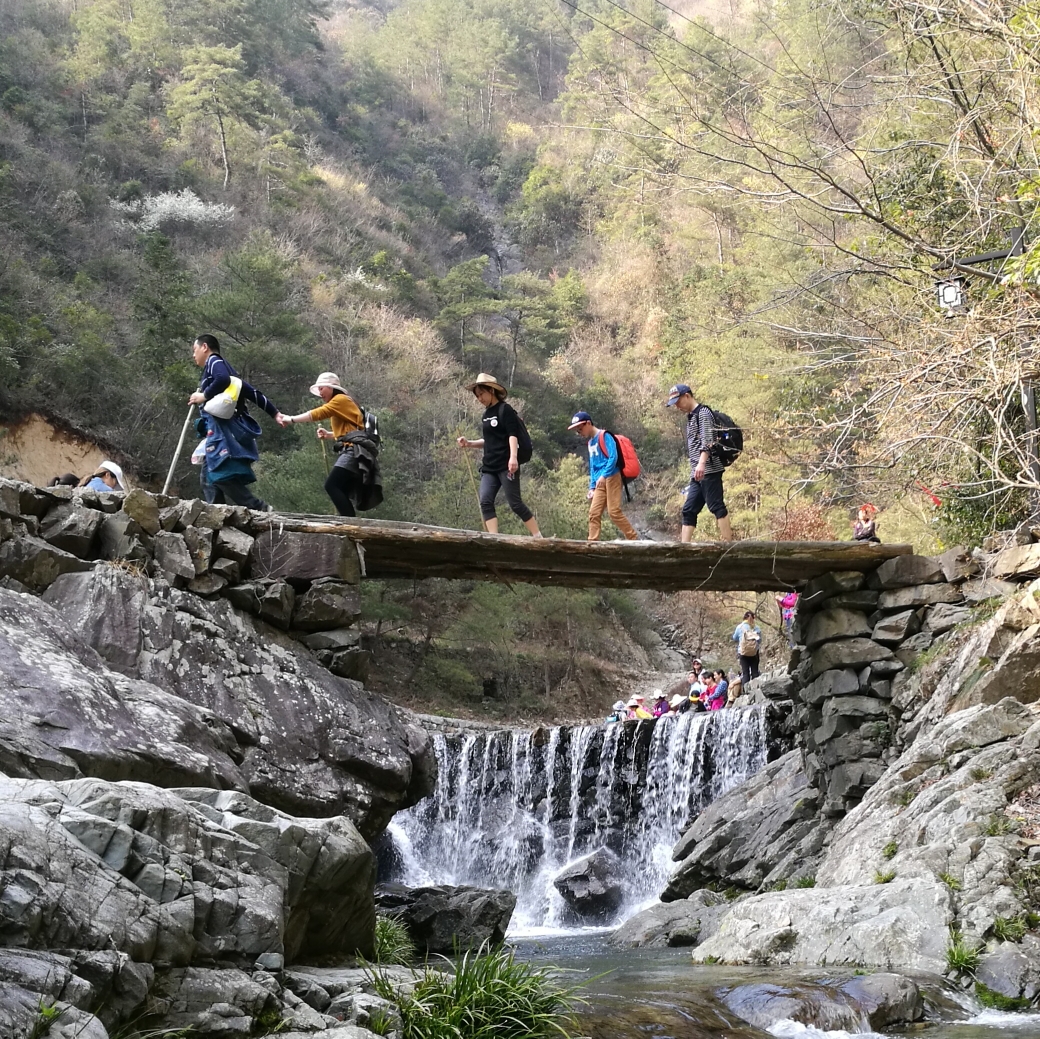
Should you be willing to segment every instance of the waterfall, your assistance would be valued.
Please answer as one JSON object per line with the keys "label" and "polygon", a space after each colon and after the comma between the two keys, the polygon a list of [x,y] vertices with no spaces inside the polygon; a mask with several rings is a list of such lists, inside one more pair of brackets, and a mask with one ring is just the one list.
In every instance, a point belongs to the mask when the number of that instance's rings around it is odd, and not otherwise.
{"label": "waterfall", "polygon": [[713,712],[663,716],[660,720],[520,731],[506,730],[433,737],[439,769],[435,792],[414,808],[397,814],[390,829],[403,863],[398,879],[408,884],[445,883],[507,888],[518,896],[512,928],[562,927],[567,921],[567,909],[551,880],[569,862],[605,845],[624,863],[628,899],[619,916],[660,893],[671,869],[670,851],[684,828],[712,801],[758,771],[766,763],[769,739],[766,710],[757,706]]}

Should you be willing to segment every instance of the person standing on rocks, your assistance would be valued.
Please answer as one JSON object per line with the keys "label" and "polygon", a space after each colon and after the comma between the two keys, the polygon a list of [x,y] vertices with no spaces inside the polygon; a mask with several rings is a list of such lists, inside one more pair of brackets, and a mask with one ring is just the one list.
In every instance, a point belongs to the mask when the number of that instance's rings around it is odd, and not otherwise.
{"label": "person standing on rocks", "polygon": [[723,462],[711,452],[717,440],[714,415],[710,407],[696,401],[689,385],[680,383],[672,387],[666,402],[666,407],[675,407],[686,415],[686,440],[691,469],[691,480],[682,512],[681,542],[691,542],[700,512],[706,506],[717,521],[719,540],[733,541],[732,527],[723,492]]}
{"label": "person standing on rocks", "polygon": [[[192,346],[193,361],[203,369],[199,389],[188,398],[189,403],[199,405],[201,414],[195,426],[204,443],[200,483],[204,499],[211,504],[233,504],[264,512],[270,511],[270,506],[253,494],[248,485],[256,481],[252,466],[259,458],[255,439],[263,433],[260,426],[248,413],[245,402],[252,401],[277,421],[284,418],[277,406],[261,392],[238,377],[234,369],[222,356],[217,338],[209,333],[196,336]],[[238,389],[234,412],[229,419],[218,418],[206,411],[206,404],[219,395]]]}
{"label": "person standing on rocks", "polygon": [[760,627],[755,624],[755,613],[749,610],[745,612],[743,621],[736,627],[731,640],[737,643],[737,658],[741,671],[741,678],[742,686],[746,687],[751,680],[759,676],[759,656],[762,636]]}
{"label": "person standing on rocks", "polygon": [[589,459],[589,485],[588,497],[591,501],[589,517],[588,541],[598,541],[600,536],[602,516],[605,511],[626,540],[638,540],[639,536],[622,511],[623,480],[621,471],[622,463],[617,439],[607,431],[595,426],[588,412],[579,411],[573,417],[568,429],[587,440]]}
{"label": "person standing on rocks", "polygon": [[459,436],[456,443],[463,448],[483,448],[479,502],[485,528],[489,533],[498,534],[498,522],[495,505],[499,491],[504,490],[508,504],[534,537],[542,537],[537,521],[529,507],[523,502],[520,491],[519,458],[521,438],[529,444],[529,439],[515,410],[505,402],[509,392],[491,374],[480,373],[475,382],[465,386],[485,409],[482,419],[482,438],[474,440]]}
{"label": "person standing on rocks", "polygon": [[[366,433],[363,411],[342,386],[336,373],[324,372],[319,375],[309,392],[323,401],[322,406],[293,416],[282,416],[279,422],[283,427],[292,424],[331,420],[332,432],[319,426],[317,436],[319,440],[338,440],[342,446],[324,486],[339,515],[355,517],[358,504],[364,509],[375,505],[382,501],[381,483],[378,479],[378,464],[375,459],[379,451],[378,436]],[[372,477],[368,484],[379,483],[378,502],[368,504],[366,492],[365,476],[370,473]]]}

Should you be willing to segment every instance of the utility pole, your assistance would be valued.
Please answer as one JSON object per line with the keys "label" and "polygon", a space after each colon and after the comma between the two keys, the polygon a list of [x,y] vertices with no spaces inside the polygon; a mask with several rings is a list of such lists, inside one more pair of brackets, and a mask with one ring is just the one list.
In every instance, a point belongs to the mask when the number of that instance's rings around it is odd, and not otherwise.
{"label": "utility pole", "polygon": [[[953,257],[949,261],[933,266],[934,271],[951,270],[962,276],[937,281],[938,299],[951,318],[965,307],[964,275],[977,275],[992,283],[1001,281],[1003,264],[1009,258],[1023,255],[1025,248],[1025,224],[1010,229],[1010,248],[962,258]],[[1028,472],[1033,484],[1030,494],[1030,519],[1040,517],[1040,432],[1038,428],[1035,379],[1040,375],[1040,365],[1031,355],[1034,343],[1027,330],[1023,329],[1018,336],[1018,355],[1020,374],[1020,396],[1026,428],[1025,448]],[[1000,261],[997,272],[978,269],[978,264],[987,264]]]}

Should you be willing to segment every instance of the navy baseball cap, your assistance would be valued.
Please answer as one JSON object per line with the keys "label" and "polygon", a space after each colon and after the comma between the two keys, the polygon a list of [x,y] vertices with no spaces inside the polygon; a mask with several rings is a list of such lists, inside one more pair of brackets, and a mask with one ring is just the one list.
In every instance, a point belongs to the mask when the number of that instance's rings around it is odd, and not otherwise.
{"label": "navy baseball cap", "polygon": [[676,384],[670,389],[667,401],[665,406],[675,406],[678,399],[682,396],[688,394],[692,396],[692,390],[690,386],[686,384]]}
{"label": "navy baseball cap", "polygon": [[592,423],[591,416],[585,411],[580,411],[575,413],[570,424],[567,428],[571,431],[586,422]]}

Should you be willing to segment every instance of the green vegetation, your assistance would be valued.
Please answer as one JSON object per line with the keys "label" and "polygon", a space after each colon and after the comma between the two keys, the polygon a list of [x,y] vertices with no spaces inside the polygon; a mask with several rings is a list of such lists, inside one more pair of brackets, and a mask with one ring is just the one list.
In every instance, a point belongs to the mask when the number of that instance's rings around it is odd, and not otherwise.
{"label": "green vegetation", "polygon": [[898,844],[895,840],[891,840],[882,848],[882,857],[886,860],[892,860],[898,852]]}
{"label": "green vegetation", "polygon": [[707,955],[701,962],[705,965],[716,965],[722,962],[721,957],[714,955]]}
{"label": "green vegetation", "polygon": [[774,882],[769,889],[771,891],[785,891],[789,883],[786,879],[782,879]]}
{"label": "green vegetation", "polygon": [[947,972],[958,974],[973,974],[977,968],[981,953],[981,948],[977,945],[968,945],[959,934],[953,934],[946,953]]}
{"label": "green vegetation", "polygon": [[393,983],[376,967],[372,973],[377,994],[400,1006],[403,1024],[402,1039],[457,1039],[462,1035],[470,1039],[566,1039],[575,1034],[571,1010],[576,1000],[575,989],[560,987],[555,969],[515,961],[513,950],[501,949],[467,953],[455,964],[445,961],[450,970],[442,971],[427,968],[410,995],[404,995],[394,989]]}
{"label": "green vegetation", "polygon": [[962,884],[960,880],[948,872],[943,872],[938,874],[938,879],[952,891],[956,892],[962,890]]}
{"label": "green vegetation", "polygon": [[993,936],[1001,941],[1019,943],[1028,931],[1028,923],[1024,916],[1008,917],[999,916],[994,919],[992,927]]}
{"label": "green vegetation", "polygon": [[906,807],[910,805],[916,796],[915,792],[912,788],[908,787],[901,791],[893,798],[894,803],[902,807]]}
{"label": "green vegetation", "polygon": [[999,837],[1014,832],[1015,828],[1015,821],[1002,814],[991,816],[985,830],[986,835],[992,837]]}
{"label": "green vegetation", "polygon": [[375,961],[380,964],[397,964],[408,965],[414,962],[416,957],[416,950],[405,923],[398,917],[377,914],[375,930]]}
{"label": "green vegetation", "polygon": [[896,878],[896,871],[893,870],[887,871],[876,870],[874,876],[874,882],[877,884],[887,884]]}
{"label": "green vegetation", "polygon": [[258,1037],[275,1035],[288,1029],[290,1023],[282,1018],[280,1010],[274,1006],[263,1011],[254,1018],[253,1024],[252,1035]]}
{"label": "green vegetation", "polygon": [[815,875],[808,875],[797,878],[794,882],[794,888],[811,888],[815,887],[816,883]]}
{"label": "green vegetation", "polygon": [[1009,1012],[1023,1012],[1030,1009],[1032,1003],[1030,999],[1022,997],[1008,997],[994,991],[981,982],[976,981],[974,992],[980,1004],[984,1007]]}
{"label": "green vegetation", "polygon": [[969,773],[972,779],[976,781],[983,781],[989,779],[992,775],[992,771],[990,770],[979,767],[973,767]]}
{"label": "green vegetation", "polygon": [[50,1030],[66,1013],[67,1007],[60,1007],[54,1002],[46,1002],[42,996],[39,1002],[35,1019],[32,1023],[27,1039],[43,1039],[50,1034]]}

